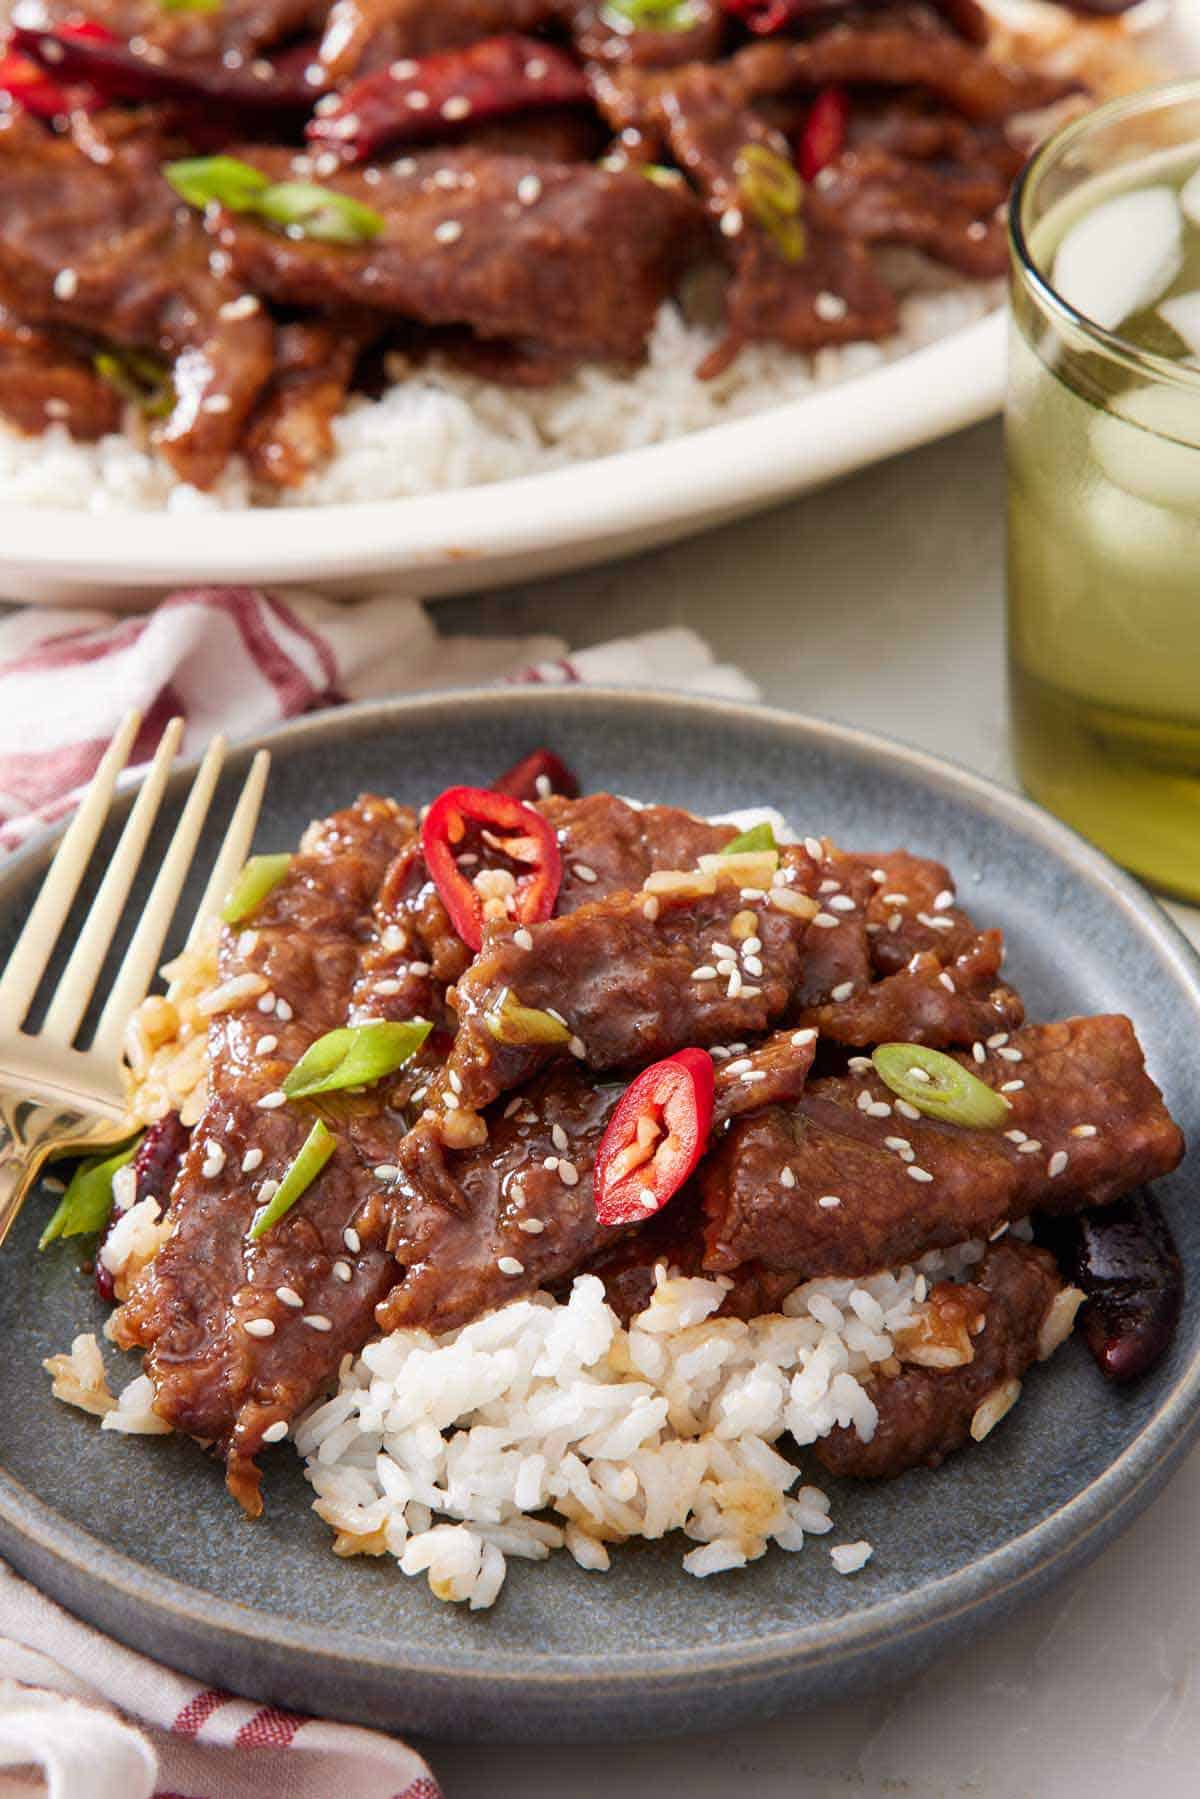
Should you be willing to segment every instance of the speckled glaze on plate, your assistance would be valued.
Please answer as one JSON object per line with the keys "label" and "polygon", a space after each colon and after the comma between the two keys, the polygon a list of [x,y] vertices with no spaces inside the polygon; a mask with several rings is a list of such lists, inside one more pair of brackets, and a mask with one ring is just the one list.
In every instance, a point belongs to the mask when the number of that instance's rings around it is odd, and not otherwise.
{"label": "speckled glaze on plate", "polygon": [[[837,1531],[795,1556],[773,1551],[744,1572],[697,1581],[679,1572],[680,1542],[634,1545],[617,1555],[610,1575],[584,1574],[564,1554],[545,1566],[513,1563],[499,1604],[483,1615],[441,1605],[386,1559],[335,1560],[294,1456],[284,1445],[266,1459],[266,1517],[248,1525],[224,1492],[219,1469],[189,1443],[101,1434],[94,1420],[52,1401],[40,1359],[103,1321],[72,1245],[33,1255],[46,1198],[35,1194],[0,1259],[0,1307],[7,1351],[0,1366],[0,1551],[49,1594],[113,1635],[208,1682],[339,1718],[479,1740],[628,1736],[707,1728],[840,1696],[904,1672],[1010,1610],[1098,1552],[1149,1500],[1192,1440],[1200,1413],[1200,1211],[1188,1204],[1195,1154],[1160,1188],[1185,1257],[1190,1292],[1169,1360],[1132,1393],[1106,1388],[1078,1343],[1029,1376],[1023,1401],[988,1441],[943,1467],[876,1487],[831,1483]],[[544,740],[578,767],[587,785],[712,811],[769,801],[803,829],[826,830],[851,848],[911,847],[949,861],[968,907],[1008,932],[1010,970],[1036,1016],[1114,1009],[1133,1013],[1152,1069],[1190,1141],[1200,1136],[1200,1093],[1191,1071],[1200,1029],[1200,963],[1143,891],[1068,831],[1028,804],[924,754],[819,721],[732,704],[633,694],[524,689],[383,704],[315,717],[281,732],[258,847],[290,847],[307,821],[370,786],[415,801],[454,781],[481,781]],[[47,857],[43,844],[0,877],[0,955],[6,955]],[[827,1544],[863,1536],[875,1543],[875,1559],[853,1579],[832,1572]]]}

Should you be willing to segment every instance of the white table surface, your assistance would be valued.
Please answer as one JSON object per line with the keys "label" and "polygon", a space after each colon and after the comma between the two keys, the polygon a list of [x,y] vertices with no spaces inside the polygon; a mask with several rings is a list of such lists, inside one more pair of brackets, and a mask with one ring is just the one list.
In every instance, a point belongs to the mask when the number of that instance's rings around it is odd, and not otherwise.
{"label": "white table surface", "polygon": [[[585,1748],[426,1746],[451,1799],[636,1799],[666,1791],[697,1799],[812,1799],[971,1796],[975,1799],[1189,1799],[1200,1793],[1200,1554],[1190,1529],[1200,1516],[1199,1451],[1129,1534],[1080,1577],[897,1693],[705,1738]],[[758,681],[768,701],[891,733],[1011,783],[1004,708],[1002,459],[999,426],[988,424],[751,521],[639,559],[477,600],[450,601],[438,609],[445,627],[476,631],[551,630],[578,646],[657,623],[688,623]],[[1177,913],[1200,942],[1200,915]]]}

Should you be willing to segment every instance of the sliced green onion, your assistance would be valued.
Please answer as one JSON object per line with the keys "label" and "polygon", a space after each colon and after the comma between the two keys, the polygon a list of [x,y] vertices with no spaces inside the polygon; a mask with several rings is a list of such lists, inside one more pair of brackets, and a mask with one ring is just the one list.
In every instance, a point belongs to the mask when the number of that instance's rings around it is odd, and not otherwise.
{"label": "sliced green onion", "polygon": [[372,240],[383,232],[386,222],[382,215],[348,195],[304,181],[290,181],[270,186],[256,198],[253,210],[269,221],[316,241],[340,244],[354,244]]}
{"label": "sliced green onion", "polygon": [[293,857],[288,853],[253,855],[245,864],[221,912],[222,920],[231,926],[240,923],[254,912],[287,874]]}
{"label": "sliced green onion", "polygon": [[772,239],[781,257],[790,264],[802,260],[807,248],[806,232],[799,216],[804,192],[802,180],[788,160],[765,144],[749,143],[740,150],[735,161],[738,190],[744,205]]}
{"label": "sliced green onion", "polygon": [[605,0],[602,10],[602,18],[615,29],[626,34],[634,30],[683,31],[696,24],[696,12],[690,0]]}
{"label": "sliced green onion", "polygon": [[523,1006],[507,988],[496,1004],[485,1014],[484,1021],[487,1030],[497,1041],[511,1045],[527,1045],[532,1044],[555,1045],[568,1042],[571,1035],[569,1028],[548,1011]]}
{"label": "sliced green onion", "polygon": [[282,1083],[282,1091],[291,1099],[348,1088],[371,1085],[405,1065],[423,1045],[433,1026],[421,1020],[408,1022],[372,1021],[361,1025],[335,1029],[315,1041]]}
{"label": "sliced green onion", "polygon": [[259,170],[239,159],[221,155],[180,160],[165,165],[163,172],[170,186],[190,205],[201,209],[215,202],[235,212],[254,211],[257,198],[271,186],[268,178]]}
{"label": "sliced green onion", "polygon": [[104,1228],[111,1213],[113,1203],[112,1182],[117,1172],[132,1161],[142,1140],[140,1136],[129,1145],[107,1159],[90,1158],[80,1163],[39,1239],[38,1250],[43,1249],[51,1242],[60,1238],[97,1232]]}
{"label": "sliced green onion", "polygon": [[969,1128],[995,1129],[1007,1119],[1012,1104],[949,1056],[925,1046],[907,1043],[888,1043],[875,1048],[871,1059],[882,1080],[892,1091],[929,1117]]}
{"label": "sliced green onion", "polygon": [[321,1121],[317,1119],[304,1143],[287,1170],[276,1192],[269,1202],[256,1211],[249,1232],[250,1238],[257,1240],[286,1214],[316,1179],[332,1156],[337,1145],[337,1139]]}
{"label": "sliced green onion", "polygon": [[746,830],[726,844],[720,853],[725,856],[767,851],[777,851],[778,847],[771,824],[764,821]]}
{"label": "sliced green onion", "polygon": [[655,185],[666,188],[678,187],[683,181],[682,173],[677,169],[664,165],[653,163],[637,164],[641,174]]}
{"label": "sliced green onion", "polygon": [[166,417],[175,406],[175,393],[167,365],[157,357],[134,350],[97,352],[93,358],[93,365],[97,374],[124,399],[138,405],[147,418]]}
{"label": "sliced green onion", "polygon": [[221,10],[223,0],[158,0],[158,4],[163,11],[170,13],[211,14]]}

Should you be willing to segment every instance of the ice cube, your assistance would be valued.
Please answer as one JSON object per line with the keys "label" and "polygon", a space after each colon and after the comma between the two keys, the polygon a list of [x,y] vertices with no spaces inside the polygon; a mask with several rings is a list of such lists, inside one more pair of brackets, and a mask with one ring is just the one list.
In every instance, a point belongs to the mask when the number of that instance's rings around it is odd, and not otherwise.
{"label": "ice cube", "polygon": [[1123,194],[1098,206],[1066,234],[1055,257],[1052,278],[1053,287],[1075,310],[1106,329],[1113,330],[1127,318],[1159,301],[1179,272],[1183,262],[1183,218],[1176,192],[1167,186],[1154,186]]}
{"label": "ice cube", "polygon": [[1144,387],[1119,396],[1111,403],[1111,411],[1097,415],[1091,430],[1091,451],[1108,478],[1124,491],[1159,507],[1172,510],[1200,508],[1200,447],[1194,447],[1200,437],[1200,393],[1165,387]]}
{"label": "ice cube", "polygon": [[1200,168],[1198,168],[1181,189],[1179,198],[1182,209],[1188,219],[1193,223],[1200,225]]}
{"label": "ice cube", "polygon": [[1186,294],[1177,295],[1162,302],[1158,309],[1160,315],[1176,334],[1182,339],[1194,356],[1200,356],[1200,289]]}

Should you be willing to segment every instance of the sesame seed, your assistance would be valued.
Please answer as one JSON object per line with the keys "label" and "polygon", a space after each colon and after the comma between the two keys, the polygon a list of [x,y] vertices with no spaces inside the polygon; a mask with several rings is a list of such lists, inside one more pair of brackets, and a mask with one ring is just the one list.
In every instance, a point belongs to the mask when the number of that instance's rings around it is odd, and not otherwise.
{"label": "sesame seed", "polygon": [[443,105],[441,109],[441,116],[448,121],[458,121],[470,116],[472,109],[471,102],[464,96],[451,96]]}
{"label": "sesame seed", "polygon": [[218,393],[206,397],[201,403],[200,410],[205,413],[214,415],[228,413],[232,408],[232,400],[230,396]]}
{"label": "sesame seed", "polygon": [[891,1105],[882,1101],[874,1101],[866,1109],[867,1115],[875,1117],[890,1117],[892,1109]]}
{"label": "sesame seed", "polygon": [[273,1012],[276,1001],[276,996],[271,990],[259,997],[257,1004],[257,1008],[260,1013],[267,1014]]}
{"label": "sesame seed", "polygon": [[401,992],[403,982],[399,979],[391,977],[374,982],[374,991],[377,996],[384,997],[389,997]]}
{"label": "sesame seed", "polygon": [[359,1234],[353,1227],[346,1227],[343,1231],[343,1240],[345,1247],[353,1253],[358,1253],[361,1248],[361,1242]]}
{"label": "sesame seed", "polygon": [[1025,1154],[1037,1153],[1042,1147],[1041,1141],[1037,1139],[1028,1139],[1018,1146],[1018,1153]]}
{"label": "sesame seed", "polygon": [[952,993],[957,991],[954,980],[948,972],[943,970],[939,975],[939,982],[946,990]]}
{"label": "sesame seed", "polygon": [[548,65],[545,60],[538,57],[533,57],[528,60],[524,66],[524,73],[529,80],[539,80],[544,78],[548,72]]}
{"label": "sesame seed", "polygon": [[503,1118],[508,1119],[512,1118],[521,1107],[523,1103],[522,1096],[518,1095],[509,1101],[506,1105],[503,1112]]}
{"label": "sesame seed", "polygon": [[461,1094],[462,1090],[462,1082],[461,1077],[455,1070],[451,1069],[448,1074],[448,1082],[452,1091],[457,1094]]}
{"label": "sesame seed", "polygon": [[513,941],[520,949],[531,952],[534,946],[532,936],[528,929],[522,927],[513,933]]}
{"label": "sesame seed", "polygon": [[918,1065],[912,1065],[907,1071],[908,1077],[922,1085],[927,1084],[931,1084],[931,1078],[927,1071],[922,1068]]}
{"label": "sesame seed", "polygon": [[257,1103],[259,1109],[277,1109],[286,1103],[286,1095],[280,1090],[275,1090],[263,1096]]}
{"label": "sesame seed", "polygon": [[433,234],[436,241],[442,244],[451,244],[458,241],[463,236],[463,227],[460,221],[454,220],[445,220],[436,227]]}
{"label": "sesame seed", "polygon": [[265,1339],[275,1335],[275,1323],[268,1318],[259,1317],[244,1321],[244,1331],[253,1337]]}
{"label": "sesame seed", "polygon": [[338,1259],[332,1265],[332,1271],[336,1279],[344,1283],[349,1283],[353,1277],[353,1271],[351,1265],[344,1260]]}
{"label": "sesame seed", "polygon": [[284,998],[277,998],[275,1005],[275,1016],[282,1022],[290,1022],[294,1015],[292,1006]]}
{"label": "sesame seed", "polygon": [[919,1183],[929,1183],[933,1181],[934,1177],[931,1173],[915,1164],[909,1164],[905,1171],[909,1178]]}
{"label": "sesame seed", "polygon": [[329,1332],[332,1328],[332,1322],[328,1317],[322,1314],[305,1314],[302,1321],[308,1327],[319,1332]]}
{"label": "sesame seed", "polygon": [[857,1108],[865,1113],[869,1107],[873,1102],[872,1097],[869,1091],[865,1089],[858,1094],[856,1102]]}
{"label": "sesame seed", "polygon": [[552,1127],[552,1141],[555,1148],[561,1151],[568,1149],[568,1138],[566,1132],[560,1124],[555,1123]]}
{"label": "sesame seed", "polygon": [[1023,1061],[1023,1055],[1021,1051],[1010,1047],[1003,1047],[996,1052],[1002,1059],[1016,1063]]}
{"label": "sesame seed", "polygon": [[829,1194],[818,1197],[817,1205],[824,1209],[832,1209],[840,1206],[842,1202],[840,1196]]}
{"label": "sesame seed", "polygon": [[[517,182],[516,194],[520,203],[527,206],[533,205],[540,197],[543,191],[541,179],[535,175],[526,175]],[[550,785],[547,780],[547,791]],[[544,780],[544,776],[538,778]]]}
{"label": "sesame seed", "polygon": [[814,1041],[818,1033],[814,1028],[806,1028],[793,1033],[791,1041],[794,1046],[803,1047]]}
{"label": "sesame seed", "polygon": [[1096,1126],[1092,1124],[1081,1124],[1071,1128],[1070,1134],[1074,1137],[1081,1138],[1089,1138],[1094,1137],[1098,1134],[1098,1130]]}
{"label": "sesame seed", "polygon": [[503,1256],[497,1259],[497,1266],[500,1272],[509,1276],[517,1276],[524,1273],[524,1264],[514,1256]]}
{"label": "sesame seed", "polygon": [[717,975],[728,977],[737,971],[737,963],[731,953],[717,961],[716,966]]}
{"label": "sesame seed", "polygon": [[414,59],[402,59],[394,62],[390,65],[388,73],[394,80],[401,81],[407,80],[417,73],[418,65]]}
{"label": "sesame seed", "polygon": [[567,1159],[563,1159],[559,1161],[558,1171],[560,1180],[568,1187],[573,1187],[578,1183],[579,1177],[578,1171],[574,1163]]}
{"label": "sesame seed", "polygon": [[431,974],[431,964],[425,961],[415,960],[409,963],[409,972],[411,975],[423,977]]}
{"label": "sesame seed", "polygon": [[854,982],[849,980],[839,984],[832,989],[830,997],[835,1002],[842,1002],[850,999],[854,991]]}
{"label": "sesame seed", "polygon": [[1066,1151],[1060,1150],[1052,1155],[1049,1161],[1047,1171],[1050,1178],[1056,1178],[1066,1170],[1070,1159]]}
{"label": "sesame seed", "polygon": [[53,284],[53,292],[55,297],[61,300],[68,301],[77,294],[79,282],[77,273],[73,268],[65,267],[56,274]]}
{"label": "sesame seed", "polygon": [[690,978],[697,982],[704,982],[717,979],[717,970],[714,966],[705,964],[692,970]]}
{"label": "sesame seed", "polygon": [[841,894],[836,894],[828,900],[828,905],[831,910],[845,913],[855,911],[855,901],[849,895]]}
{"label": "sesame seed", "polygon": [[569,1040],[568,1045],[569,1052],[578,1059],[584,1059],[586,1055],[586,1051],[584,1043],[577,1035],[573,1035]]}
{"label": "sesame seed", "polygon": [[1014,1128],[1009,1130],[1004,1133],[1007,1139],[1015,1143],[1022,1143],[1028,1141],[1028,1134],[1019,1129]]}
{"label": "sesame seed", "polygon": [[712,951],[715,956],[719,956],[727,958],[733,958],[737,953],[732,946],[716,940],[714,940],[711,946]]}
{"label": "sesame seed", "polygon": [[846,317],[848,309],[847,302],[841,297],[829,291],[822,290],[814,299],[814,311],[817,317],[825,322],[838,322]]}
{"label": "sesame seed", "polygon": [[823,911],[817,913],[811,922],[814,926],[824,929],[836,928],[840,922],[838,918],[827,912]]}
{"label": "sesame seed", "polygon": [[549,798],[554,790],[549,776],[543,773],[536,776],[535,787],[538,797],[544,799]]}
{"label": "sesame seed", "polygon": [[1008,1093],[1016,1091],[1023,1090],[1025,1085],[1024,1081],[1019,1079],[1016,1079],[1003,1083],[999,1089],[1000,1093]]}
{"label": "sesame seed", "polygon": [[293,1309],[302,1309],[304,1301],[297,1291],[289,1286],[283,1285],[275,1289],[276,1297],[284,1304]]}
{"label": "sesame seed", "polygon": [[919,922],[928,928],[941,932],[948,932],[954,929],[953,921],[941,916],[920,911],[917,916]]}
{"label": "sesame seed", "polygon": [[411,110],[418,111],[426,110],[429,105],[429,96],[421,90],[414,90],[406,95],[405,100],[406,104]]}
{"label": "sesame seed", "polygon": [[762,901],[766,896],[765,891],[759,888],[747,887],[739,890],[739,897],[744,900],[751,901]]}
{"label": "sesame seed", "polygon": [[821,861],[824,855],[823,846],[819,840],[809,835],[804,841],[804,847],[812,860]]}
{"label": "sesame seed", "polygon": [[905,907],[909,901],[909,897],[906,893],[896,892],[883,893],[881,897],[883,903],[892,907]]}
{"label": "sesame seed", "polygon": [[833,878],[823,880],[820,884],[817,891],[821,894],[835,893],[841,891],[841,883]]}
{"label": "sesame seed", "polygon": [[937,895],[932,903],[933,912],[943,912],[954,906],[955,896],[951,889],[943,889]]}
{"label": "sesame seed", "polygon": [[240,1166],[242,1173],[250,1173],[256,1170],[261,1164],[263,1160],[263,1151],[257,1147],[251,1147],[243,1156]]}
{"label": "sesame seed", "polygon": [[914,1106],[910,1102],[898,1098],[895,1102],[894,1109],[903,1116],[915,1121],[919,1120],[922,1116],[918,1108]]}
{"label": "sesame seed", "polygon": [[790,1166],[786,1166],[781,1170],[780,1177],[782,1185],[787,1188],[794,1188],[796,1184],[796,1177],[793,1170]]}
{"label": "sesame seed", "polygon": [[990,1049],[998,1049],[1007,1043],[1009,1038],[1009,1033],[1005,1032],[1001,1032],[993,1035],[987,1039],[987,1047]]}
{"label": "sesame seed", "polygon": [[458,1095],[452,1091],[448,1091],[442,1096],[445,1109],[452,1111],[459,1109],[461,1103]]}
{"label": "sesame seed", "polygon": [[732,999],[736,998],[743,992],[742,977],[735,967],[729,975],[726,997]]}
{"label": "sesame seed", "polygon": [[269,1426],[262,1432],[262,1442],[274,1444],[287,1438],[289,1426],[286,1420],[280,1419]]}
{"label": "sesame seed", "polygon": [[987,1058],[987,1052],[983,1043],[977,1040],[972,1046],[972,1055],[976,1063],[981,1065],[985,1063]]}
{"label": "sesame seed", "polygon": [[374,1171],[375,1177],[386,1182],[395,1179],[399,1172],[398,1166],[390,1163],[383,1163],[375,1166]]}
{"label": "sesame seed", "polygon": [[743,215],[740,209],[736,207],[729,207],[722,213],[719,227],[722,235],[728,238],[733,238],[740,234],[743,228]]}
{"label": "sesame seed", "polygon": [[526,1218],[518,1222],[517,1228],[527,1234],[534,1235],[541,1234],[545,1228],[544,1222],[536,1218]]}
{"label": "sesame seed", "polygon": [[745,955],[743,959],[743,968],[746,973],[756,977],[762,977],[764,970],[764,965],[759,957],[752,955]]}
{"label": "sesame seed", "polygon": [[273,1034],[267,1034],[260,1038],[255,1046],[257,1055],[268,1056],[278,1048],[278,1037]]}
{"label": "sesame seed", "polygon": [[218,1144],[209,1142],[206,1146],[206,1156],[201,1169],[202,1177],[210,1179],[219,1175],[224,1169],[226,1158],[224,1149]]}
{"label": "sesame seed", "polygon": [[587,884],[594,884],[598,879],[596,871],[587,864],[576,863],[573,871],[577,878]]}
{"label": "sesame seed", "polygon": [[890,933],[895,934],[900,930],[904,922],[902,914],[898,912],[893,912],[889,917],[887,921],[887,928]]}
{"label": "sesame seed", "polygon": [[651,896],[643,902],[642,909],[644,917],[651,922],[656,921],[659,915],[660,906],[657,897]]}
{"label": "sesame seed", "polygon": [[853,1072],[861,1076],[871,1072],[874,1066],[872,1061],[869,1057],[859,1056],[854,1056],[849,1059],[848,1066]]}

